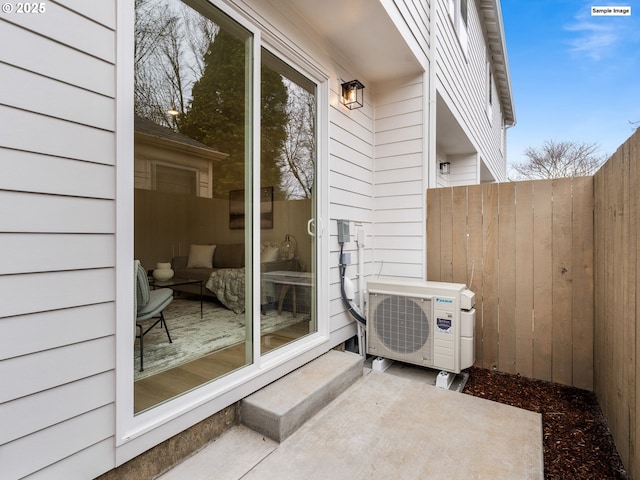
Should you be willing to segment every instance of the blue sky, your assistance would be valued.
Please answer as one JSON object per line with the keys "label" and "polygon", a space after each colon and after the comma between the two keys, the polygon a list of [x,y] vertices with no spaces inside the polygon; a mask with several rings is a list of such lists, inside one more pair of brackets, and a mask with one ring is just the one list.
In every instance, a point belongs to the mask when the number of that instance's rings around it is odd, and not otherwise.
{"label": "blue sky", "polygon": [[[600,153],[612,154],[635,131],[630,121],[640,121],[640,0],[623,0],[619,2],[596,0],[589,2],[577,0],[501,0],[517,125],[508,131],[508,163],[526,161],[523,152],[529,146],[536,147],[549,140],[595,143],[600,144]],[[632,6],[631,17],[591,16],[591,7],[603,5]]]}

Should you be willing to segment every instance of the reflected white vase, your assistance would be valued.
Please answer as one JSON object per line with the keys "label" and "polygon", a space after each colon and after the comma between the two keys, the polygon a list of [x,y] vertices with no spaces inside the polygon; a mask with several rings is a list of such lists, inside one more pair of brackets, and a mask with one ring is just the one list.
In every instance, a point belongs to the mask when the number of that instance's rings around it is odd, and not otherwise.
{"label": "reflected white vase", "polygon": [[153,272],[153,277],[158,281],[166,281],[170,279],[174,276],[174,272],[171,268],[171,263],[167,262],[166,263],[160,262],[156,264],[156,268]]}

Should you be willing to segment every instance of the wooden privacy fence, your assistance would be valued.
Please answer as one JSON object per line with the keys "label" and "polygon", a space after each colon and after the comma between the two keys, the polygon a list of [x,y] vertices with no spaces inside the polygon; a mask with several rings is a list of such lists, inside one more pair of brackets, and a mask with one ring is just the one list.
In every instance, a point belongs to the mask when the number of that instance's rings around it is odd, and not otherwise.
{"label": "wooden privacy fence", "polygon": [[427,276],[429,280],[466,283],[476,295],[476,366],[593,390],[593,342],[594,320],[593,281],[593,177],[578,177],[565,179],[516,182],[433,189],[427,190]]}
{"label": "wooden privacy fence", "polygon": [[640,313],[640,210],[640,130],[637,130],[594,176],[595,214],[595,299],[594,367],[595,371],[594,390],[613,435],[617,449],[631,478],[640,479],[640,423],[638,417],[640,402],[640,383],[638,379],[640,339],[638,332]]}

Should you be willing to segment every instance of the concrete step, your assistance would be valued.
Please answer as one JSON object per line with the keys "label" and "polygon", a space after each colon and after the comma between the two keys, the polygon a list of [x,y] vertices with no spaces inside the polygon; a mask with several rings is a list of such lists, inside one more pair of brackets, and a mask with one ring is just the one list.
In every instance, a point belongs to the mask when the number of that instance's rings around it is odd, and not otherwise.
{"label": "concrete step", "polygon": [[281,442],[294,432],[316,413],[337,397],[363,375],[363,359],[360,355],[332,350],[242,400],[240,407],[240,420],[242,424],[274,440]]}

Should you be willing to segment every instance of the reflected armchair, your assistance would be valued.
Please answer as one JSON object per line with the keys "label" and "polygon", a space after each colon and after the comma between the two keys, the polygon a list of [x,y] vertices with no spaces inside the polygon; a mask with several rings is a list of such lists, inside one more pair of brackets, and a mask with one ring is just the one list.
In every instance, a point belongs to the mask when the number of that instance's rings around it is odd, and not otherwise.
{"label": "reflected armchair", "polygon": [[[173,301],[173,293],[171,289],[165,288],[150,290],[147,273],[141,264],[139,260],[134,260],[134,272],[136,279],[135,283],[136,287],[134,309],[136,312],[135,324],[137,331],[136,336],[140,341],[140,371],[143,371],[143,337],[154,327],[159,323],[161,328],[164,327],[168,337],[169,343],[173,343],[162,311]],[[141,322],[151,319],[158,319],[154,322],[146,330]]]}

